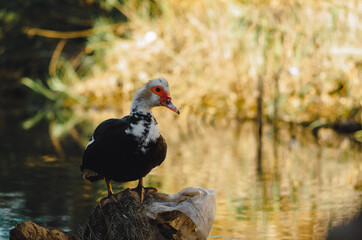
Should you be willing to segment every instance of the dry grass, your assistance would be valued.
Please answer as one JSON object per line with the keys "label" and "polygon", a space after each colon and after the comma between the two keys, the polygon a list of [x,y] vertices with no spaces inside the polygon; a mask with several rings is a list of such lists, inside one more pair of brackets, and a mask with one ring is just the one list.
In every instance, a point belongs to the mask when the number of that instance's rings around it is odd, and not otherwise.
{"label": "dry grass", "polygon": [[[316,120],[323,122],[333,122],[339,119],[352,119],[360,122],[362,113],[362,40],[362,4],[358,1],[299,1],[301,0],[244,2],[236,1],[157,1],[153,6],[126,0],[124,6],[114,3],[114,7],[127,16],[130,21],[116,26],[109,24],[109,32],[103,31],[108,24],[99,20],[98,25],[102,26],[102,33],[91,35],[85,52],[91,54],[84,58],[80,68],[73,74],[64,74],[72,70],[59,71],[59,77],[65,84],[70,97],[81,96],[85,101],[73,101],[65,100],[64,104],[78,115],[98,122],[107,117],[121,116],[128,113],[131,99],[135,92],[147,80],[161,76],[169,80],[175,104],[179,106],[182,114],[178,121],[186,126],[190,121],[211,123],[216,120],[230,121],[236,119],[255,118],[257,114],[258,77],[262,76],[264,85],[263,105],[265,117],[290,122],[312,122]],[[150,17],[150,12],[157,12],[156,16]],[[59,70],[64,68],[63,64],[58,64]],[[69,81],[64,78],[79,79]]]}

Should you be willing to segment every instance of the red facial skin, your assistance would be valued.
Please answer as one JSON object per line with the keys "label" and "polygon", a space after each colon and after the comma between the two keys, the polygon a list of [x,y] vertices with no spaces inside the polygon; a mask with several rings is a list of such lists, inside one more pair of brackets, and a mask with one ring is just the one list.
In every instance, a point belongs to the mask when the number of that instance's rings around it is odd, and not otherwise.
{"label": "red facial skin", "polygon": [[166,107],[178,114],[180,113],[178,109],[174,106],[171,100],[173,100],[172,99],[169,93],[164,90],[163,87],[159,86],[154,86],[156,87],[152,87],[151,90],[152,92],[160,97],[160,103],[161,105]]}

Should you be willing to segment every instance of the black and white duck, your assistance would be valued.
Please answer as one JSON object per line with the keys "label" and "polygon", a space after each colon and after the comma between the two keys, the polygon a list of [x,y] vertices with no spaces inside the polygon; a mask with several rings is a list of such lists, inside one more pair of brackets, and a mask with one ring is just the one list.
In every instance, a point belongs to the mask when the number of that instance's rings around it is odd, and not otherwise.
{"label": "black and white duck", "polygon": [[180,113],[171,100],[170,92],[168,83],[164,77],[148,81],[134,96],[131,106],[131,114],[119,119],[109,119],[104,121],[96,128],[85,149],[81,166],[81,171],[84,179],[94,182],[105,178],[108,191],[108,197],[113,195],[111,184],[111,180],[119,182],[126,182],[135,180],[139,180],[138,186],[134,190],[139,196],[141,201],[143,201],[145,190],[142,180],[151,170],[162,163],[166,157],[167,147],[166,141],[159,132],[159,127],[155,118],[152,113],[152,107],[162,106],[166,107],[178,114]]}

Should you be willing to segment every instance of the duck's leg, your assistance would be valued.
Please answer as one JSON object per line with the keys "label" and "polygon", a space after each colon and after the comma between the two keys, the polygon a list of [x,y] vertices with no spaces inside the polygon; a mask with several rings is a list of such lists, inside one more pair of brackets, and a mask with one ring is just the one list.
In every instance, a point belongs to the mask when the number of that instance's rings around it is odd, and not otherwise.
{"label": "duck's leg", "polygon": [[136,188],[129,189],[129,192],[136,197],[138,197],[140,200],[140,202],[143,202],[144,196],[144,195],[143,178],[140,178],[138,184]]}
{"label": "duck's leg", "polygon": [[135,189],[135,190],[139,195],[140,201],[143,202],[144,198],[144,192],[145,190],[143,186],[143,178],[140,178],[137,186]]}
{"label": "duck's leg", "polygon": [[136,188],[130,189],[131,193],[133,192],[137,193],[137,194],[139,198],[141,203],[143,202],[144,198],[151,194],[158,191],[156,190],[158,189],[151,187],[144,188],[143,183],[143,178],[140,178],[138,184]]}
{"label": "duck's leg", "polygon": [[118,202],[114,194],[113,195],[113,191],[111,185],[111,180],[109,178],[105,178],[106,186],[107,184],[108,196],[106,197],[101,199],[99,205],[100,203],[100,207],[104,207],[108,202],[116,202],[116,203]]}
{"label": "duck's leg", "polygon": [[105,180],[107,187],[108,193],[108,197],[111,197],[113,195],[113,191],[111,185],[111,180],[109,178],[105,178]]}

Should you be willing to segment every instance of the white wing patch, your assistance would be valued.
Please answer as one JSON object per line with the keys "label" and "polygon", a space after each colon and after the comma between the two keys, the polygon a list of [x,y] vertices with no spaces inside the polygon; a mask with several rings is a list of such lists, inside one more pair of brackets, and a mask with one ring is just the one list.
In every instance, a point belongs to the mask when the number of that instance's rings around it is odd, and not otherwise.
{"label": "white wing patch", "polygon": [[92,144],[95,140],[94,136],[93,134],[90,140],[87,144],[85,148],[86,150],[88,146]]}
{"label": "white wing patch", "polygon": [[147,135],[144,135],[145,130],[146,128],[144,124],[144,121],[140,121],[136,124],[130,124],[130,128],[126,129],[124,133],[135,136],[138,142],[139,142],[139,146],[142,152],[144,153],[146,152],[146,148],[150,142],[152,142],[156,141],[159,136],[160,136],[158,124],[152,118],[152,121],[149,127]]}
{"label": "white wing patch", "polygon": [[153,121],[155,120],[152,120],[152,122],[150,126],[149,133],[146,139],[148,142],[152,142],[156,141],[159,137],[160,135],[159,128],[158,124]]}
{"label": "white wing patch", "polygon": [[128,127],[125,131],[126,134],[130,134],[138,138],[141,138],[143,135],[143,131],[144,133],[145,128],[143,124],[143,121],[140,121],[136,124],[132,124],[131,122],[130,127],[129,129]]}

